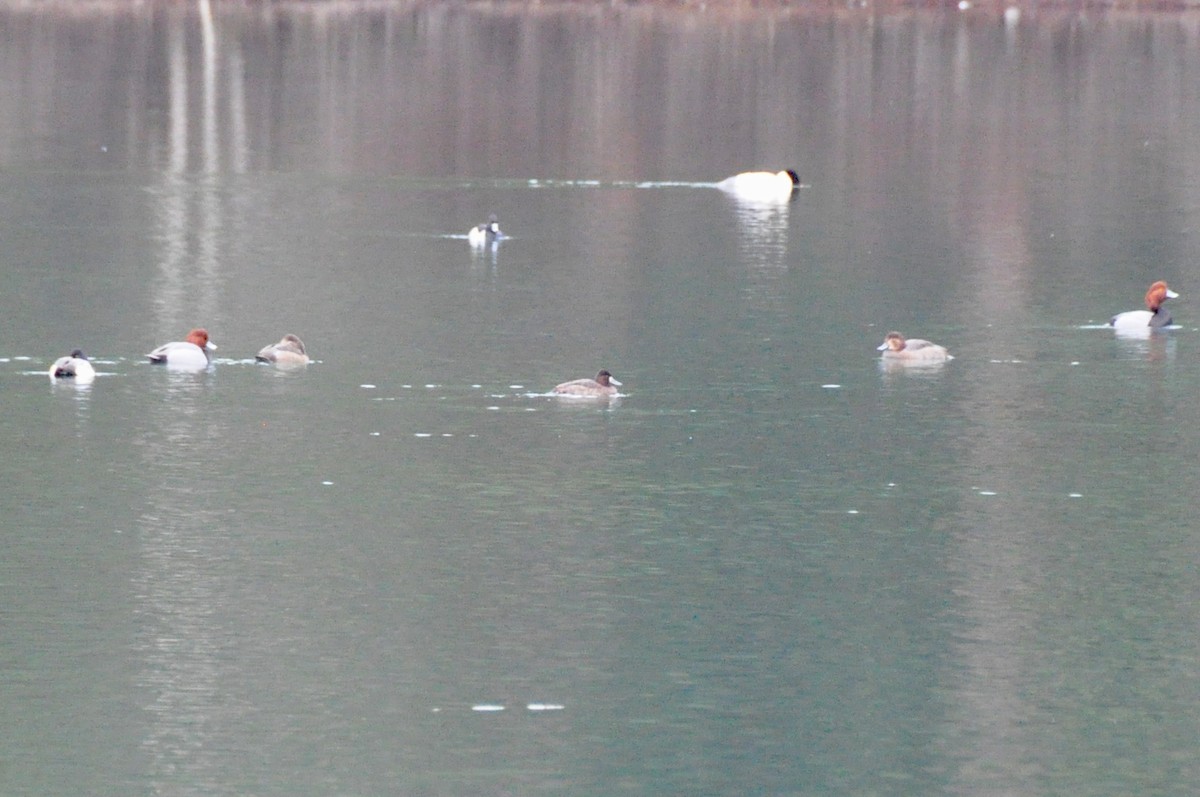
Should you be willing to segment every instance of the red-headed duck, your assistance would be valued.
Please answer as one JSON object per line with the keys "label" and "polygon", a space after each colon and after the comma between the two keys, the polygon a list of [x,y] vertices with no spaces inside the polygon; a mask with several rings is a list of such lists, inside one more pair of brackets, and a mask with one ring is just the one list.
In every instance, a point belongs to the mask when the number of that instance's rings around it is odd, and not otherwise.
{"label": "red-headed duck", "polygon": [[256,354],[256,360],[275,364],[280,367],[300,366],[307,365],[310,361],[303,343],[299,337],[293,334],[287,334],[277,343],[265,347]]}
{"label": "red-headed duck", "polygon": [[753,201],[761,201],[780,202],[788,200],[800,182],[798,174],[792,169],[776,172],[761,171],[745,172],[730,177],[717,183],[717,187],[741,199]]}
{"label": "red-headed duck", "polygon": [[882,359],[887,362],[918,364],[926,364],[943,363],[952,358],[945,347],[920,339],[907,339],[898,332],[893,331],[886,334],[884,342],[876,349],[883,352]]}
{"label": "red-headed duck", "polygon": [[1146,310],[1127,311],[1113,316],[1109,323],[1113,328],[1125,330],[1166,327],[1172,323],[1171,316],[1164,306],[1166,299],[1178,298],[1179,294],[1169,289],[1167,282],[1159,280],[1153,283],[1148,290],[1145,296]]}
{"label": "red-headed duck", "polygon": [[208,367],[212,360],[211,352],[218,347],[210,341],[208,332],[202,328],[197,328],[190,331],[184,341],[170,342],[157,347],[147,355],[151,363],[167,365],[172,368],[200,370]]}
{"label": "red-headed duck", "polygon": [[552,392],[559,395],[582,397],[610,397],[618,395],[618,388],[622,383],[612,377],[611,373],[606,370],[601,370],[594,379],[584,378],[563,383],[556,386]]}
{"label": "red-headed duck", "polygon": [[95,369],[81,350],[75,349],[71,355],[58,358],[50,367],[48,373],[51,379],[73,379],[78,383],[84,383],[93,381],[95,377]]}
{"label": "red-headed duck", "polygon": [[498,224],[498,220],[496,214],[491,214],[488,219],[487,223],[477,225],[468,232],[468,240],[471,245],[475,247],[482,247],[496,243],[503,238],[503,234]]}

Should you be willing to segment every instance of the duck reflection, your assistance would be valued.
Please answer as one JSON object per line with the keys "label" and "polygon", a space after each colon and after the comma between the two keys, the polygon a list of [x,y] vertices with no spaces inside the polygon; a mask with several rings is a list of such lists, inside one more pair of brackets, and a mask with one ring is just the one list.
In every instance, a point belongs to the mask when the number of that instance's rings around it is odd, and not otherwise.
{"label": "duck reflection", "polygon": [[[184,779],[198,792],[218,793],[222,769],[211,742],[229,708],[224,684],[231,642],[228,621],[231,587],[229,514],[219,485],[230,447],[221,414],[210,412],[213,383],[205,338],[194,350],[198,372],[169,369],[154,380],[163,400],[154,404],[135,443],[142,455],[139,471],[138,558],[135,576],[136,647],[141,662],[136,684],[148,694],[146,709],[149,720],[141,746],[150,760],[150,792],[173,792]],[[222,105],[217,102],[219,77],[225,74],[231,96],[241,96],[237,82],[243,70],[218,68],[229,53],[207,0],[193,6],[173,7],[164,17],[169,100],[163,140],[164,164],[154,189],[157,239],[160,243],[158,274],[153,284],[156,333],[177,335],[183,318],[197,317],[219,322],[222,272],[220,250],[230,214],[216,176],[221,172]],[[188,46],[198,36],[200,49]]]}
{"label": "duck reflection", "polygon": [[750,298],[758,305],[770,306],[781,300],[778,282],[788,269],[788,250],[790,202],[753,199],[731,195],[738,233],[737,244],[739,262],[745,265],[750,283],[748,289]]}
{"label": "duck reflection", "polygon": [[1114,329],[1114,337],[1118,343],[1121,358],[1154,361],[1173,361],[1175,357],[1176,339],[1174,335],[1148,328]]}

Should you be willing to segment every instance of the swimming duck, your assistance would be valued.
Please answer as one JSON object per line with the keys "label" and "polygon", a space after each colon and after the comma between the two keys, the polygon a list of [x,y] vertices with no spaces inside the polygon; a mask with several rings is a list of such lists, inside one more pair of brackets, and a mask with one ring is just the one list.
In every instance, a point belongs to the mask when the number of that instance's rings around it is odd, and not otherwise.
{"label": "swimming duck", "polygon": [[883,361],[916,364],[926,364],[943,363],[952,358],[945,347],[920,339],[906,339],[898,332],[893,331],[886,334],[884,341],[876,350],[884,352],[882,356]]}
{"label": "swimming duck", "polygon": [[491,214],[487,223],[477,225],[468,232],[468,241],[473,246],[480,247],[498,242],[503,236],[498,224],[498,220],[496,214]]}
{"label": "swimming duck", "polygon": [[785,201],[790,198],[794,190],[800,183],[799,175],[792,169],[777,172],[757,171],[740,173],[717,183],[717,187],[741,199],[756,201]]}
{"label": "swimming duck", "polygon": [[51,379],[63,379],[72,378],[78,383],[84,383],[93,381],[95,377],[95,369],[81,350],[77,349],[68,356],[58,358],[50,367],[48,373]]}
{"label": "swimming duck", "polygon": [[1168,326],[1173,322],[1170,315],[1163,305],[1167,299],[1178,298],[1179,294],[1169,289],[1166,282],[1161,280],[1153,283],[1148,290],[1145,296],[1145,303],[1148,310],[1138,310],[1119,313],[1110,319],[1109,325],[1117,329],[1131,329],[1160,328]]}
{"label": "swimming duck", "polygon": [[570,381],[557,385],[552,392],[559,395],[583,397],[610,397],[618,395],[617,387],[623,384],[615,379],[608,370],[601,370],[594,379],[583,378]]}
{"label": "swimming duck", "polygon": [[287,334],[277,343],[265,347],[258,352],[255,359],[259,361],[272,363],[281,367],[306,365],[311,361],[306,353],[305,346],[299,337],[293,334]]}
{"label": "swimming duck", "polygon": [[211,352],[218,347],[210,341],[208,332],[202,328],[197,328],[190,331],[184,341],[166,343],[154,349],[147,355],[151,363],[164,364],[172,368],[195,370],[206,368],[211,364],[212,358]]}

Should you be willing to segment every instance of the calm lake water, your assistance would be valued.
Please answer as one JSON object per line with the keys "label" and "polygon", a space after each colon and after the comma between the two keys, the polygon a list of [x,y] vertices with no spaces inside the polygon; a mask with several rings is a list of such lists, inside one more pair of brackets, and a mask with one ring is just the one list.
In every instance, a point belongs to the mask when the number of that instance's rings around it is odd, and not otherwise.
{"label": "calm lake water", "polygon": [[[883,16],[473,4],[17,4],[0,7],[0,446],[0,519],[0,793],[7,795],[1177,795],[1200,792],[1200,525],[1189,502],[1200,488],[1200,19],[1191,16],[1027,15],[1010,25],[990,11]],[[1100,326],[1161,278],[1178,290],[1175,330],[1131,340]],[[747,204],[712,186],[735,171],[792,167],[804,181],[790,203]],[[143,353],[203,325],[219,347],[214,368],[195,375],[148,366]],[[875,349],[890,328],[947,345],[956,358],[943,368],[881,369]],[[623,398],[604,402],[552,399],[549,388],[605,367],[623,381]],[[253,363],[254,352],[289,331],[304,339],[315,362],[298,373]],[[50,383],[48,364],[81,346],[101,371],[91,386]],[[464,233],[495,212],[509,238],[473,253]]]}

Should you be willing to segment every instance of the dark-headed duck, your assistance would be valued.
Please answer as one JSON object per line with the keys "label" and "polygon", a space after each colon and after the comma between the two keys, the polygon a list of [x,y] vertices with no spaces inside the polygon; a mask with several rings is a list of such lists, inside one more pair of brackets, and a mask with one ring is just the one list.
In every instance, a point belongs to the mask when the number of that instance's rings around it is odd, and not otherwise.
{"label": "dark-headed duck", "polygon": [[95,377],[95,369],[81,350],[75,349],[71,355],[58,358],[51,366],[48,372],[51,379],[73,379],[78,383],[92,382]]}
{"label": "dark-headed duck", "polygon": [[498,220],[496,214],[491,214],[488,219],[487,223],[477,225],[468,232],[468,240],[471,245],[475,247],[481,247],[496,243],[502,239],[503,235],[498,224]]}
{"label": "dark-headed duck", "polygon": [[801,183],[798,174],[792,169],[777,172],[759,171],[740,173],[717,183],[717,187],[739,199],[755,202],[785,202],[791,197],[794,190]]}
{"label": "dark-headed duck", "polygon": [[615,379],[608,370],[601,370],[594,379],[586,378],[573,380],[557,385],[552,392],[559,395],[582,397],[610,397],[618,395],[618,388],[622,383]]}

